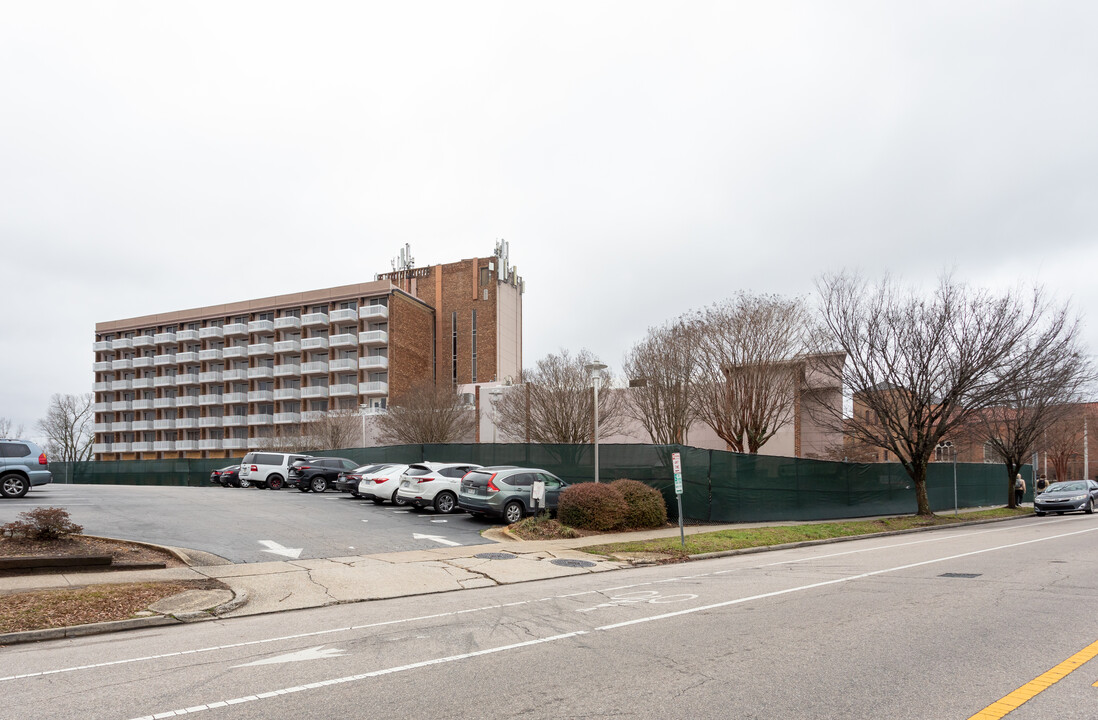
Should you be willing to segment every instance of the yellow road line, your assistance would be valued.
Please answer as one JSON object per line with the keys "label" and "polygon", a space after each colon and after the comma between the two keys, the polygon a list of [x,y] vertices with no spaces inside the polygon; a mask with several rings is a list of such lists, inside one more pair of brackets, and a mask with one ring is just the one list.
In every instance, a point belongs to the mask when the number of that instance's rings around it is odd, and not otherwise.
{"label": "yellow road line", "polygon": [[[1098,655],[1098,640],[1046,672],[972,716],[968,720],[997,720],[1004,717],[1011,712]],[[1098,686],[1098,681],[1093,685]]]}

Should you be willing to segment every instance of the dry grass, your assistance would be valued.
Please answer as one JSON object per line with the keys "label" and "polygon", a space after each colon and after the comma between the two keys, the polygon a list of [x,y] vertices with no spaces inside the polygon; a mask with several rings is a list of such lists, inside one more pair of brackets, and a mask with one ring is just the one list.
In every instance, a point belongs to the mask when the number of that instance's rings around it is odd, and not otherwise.
{"label": "dry grass", "polygon": [[181,567],[186,565],[174,556],[164,551],[123,541],[101,539],[76,535],[57,540],[48,541],[32,540],[21,538],[0,538],[0,557],[31,556],[54,556],[111,555],[116,563],[163,562],[168,567]]}

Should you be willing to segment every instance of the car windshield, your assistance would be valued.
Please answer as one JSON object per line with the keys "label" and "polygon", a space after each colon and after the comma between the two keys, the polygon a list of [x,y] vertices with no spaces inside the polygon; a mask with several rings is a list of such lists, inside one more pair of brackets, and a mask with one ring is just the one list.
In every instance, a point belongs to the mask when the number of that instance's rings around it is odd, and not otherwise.
{"label": "car windshield", "polygon": [[356,468],[353,472],[355,473],[368,474],[378,472],[390,465],[382,463],[384,464],[375,464],[367,465]]}
{"label": "car windshield", "polygon": [[1049,486],[1046,492],[1079,492],[1084,491],[1088,488],[1084,482],[1062,482],[1058,483],[1055,483]]}

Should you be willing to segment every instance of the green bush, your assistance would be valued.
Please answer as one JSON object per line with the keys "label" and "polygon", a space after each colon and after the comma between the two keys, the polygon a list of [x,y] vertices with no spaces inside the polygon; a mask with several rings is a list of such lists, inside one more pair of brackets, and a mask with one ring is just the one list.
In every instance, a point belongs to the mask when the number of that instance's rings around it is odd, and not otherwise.
{"label": "green bush", "polygon": [[23,512],[18,515],[20,519],[0,526],[0,534],[12,538],[23,537],[27,539],[48,541],[61,539],[70,534],[77,534],[83,532],[83,527],[71,522],[68,511],[59,507],[42,507]]}
{"label": "green bush", "polygon": [[560,495],[558,503],[558,518],[562,524],[576,528],[600,531],[612,530],[620,527],[628,509],[626,502],[620,491],[608,485],[585,482],[569,486]]}
{"label": "green bush", "polygon": [[656,528],[663,527],[667,522],[667,512],[666,505],[661,493],[657,489],[635,480],[627,479],[620,479],[611,483],[610,487],[620,491],[627,505],[627,511],[623,519],[621,528],[629,529]]}

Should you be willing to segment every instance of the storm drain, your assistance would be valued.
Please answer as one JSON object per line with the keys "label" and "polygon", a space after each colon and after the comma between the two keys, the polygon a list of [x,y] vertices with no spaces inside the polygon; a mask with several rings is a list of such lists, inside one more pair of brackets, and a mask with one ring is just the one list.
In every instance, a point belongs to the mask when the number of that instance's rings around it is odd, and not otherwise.
{"label": "storm drain", "polygon": [[939,577],[948,578],[962,578],[969,579],[978,577],[982,574],[978,573],[946,573],[939,575]]}
{"label": "storm drain", "polygon": [[597,563],[589,561],[576,559],[554,559],[549,562],[555,565],[566,567],[580,568],[585,567],[593,567]]}
{"label": "storm drain", "polygon": [[507,560],[516,558],[518,556],[508,553],[485,552],[487,553],[478,553],[473,556],[478,559],[495,560]]}

